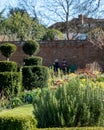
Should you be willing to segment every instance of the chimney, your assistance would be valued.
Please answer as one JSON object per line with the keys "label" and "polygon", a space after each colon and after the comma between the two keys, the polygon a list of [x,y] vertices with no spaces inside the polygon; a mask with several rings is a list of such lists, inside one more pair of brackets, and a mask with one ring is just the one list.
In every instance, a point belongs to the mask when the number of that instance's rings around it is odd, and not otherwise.
{"label": "chimney", "polygon": [[79,21],[81,21],[81,24],[84,24],[84,18],[85,16],[81,14],[81,15],[78,16]]}

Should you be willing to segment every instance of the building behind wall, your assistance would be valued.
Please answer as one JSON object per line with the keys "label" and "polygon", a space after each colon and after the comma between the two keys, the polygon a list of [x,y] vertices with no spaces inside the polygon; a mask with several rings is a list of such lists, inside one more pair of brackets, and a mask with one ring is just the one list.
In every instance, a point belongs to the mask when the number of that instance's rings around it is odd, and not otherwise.
{"label": "building behind wall", "polygon": [[[96,28],[96,26],[100,25],[101,27],[101,24],[103,28],[104,26],[103,27],[104,23],[104,19],[97,19],[90,17],[88,17],[82,14],[81,14],[79,15],[77,16],[79,17],[76,17],[69,21],[68,24],[69,33],[68,36],[69,34],[69,39],[72,40],[86,40],[87,38],[87,33],[95,28]],[[66,22],[57,22],[55,23],[48,28],[53,28],[58,30],[61,31],[64,35],[64,37],[67,41],[67,36],[66,32],[67,34],[66,30],[67,32],[66,26]]]}

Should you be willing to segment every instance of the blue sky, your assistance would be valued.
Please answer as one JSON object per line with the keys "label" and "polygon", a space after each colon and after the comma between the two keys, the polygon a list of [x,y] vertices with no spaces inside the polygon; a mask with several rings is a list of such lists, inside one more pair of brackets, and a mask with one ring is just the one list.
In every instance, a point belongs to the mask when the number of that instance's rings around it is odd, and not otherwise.
{"label": "blue sky", "polygon": [[8,7],[9,5],[13,5],[15,8],[16,3],[17,4],[16,0],[0,0],[0,11],[3,9]]}
{"label": "blue sky", "polygon": [[[5,8],[7,9],[6,14],[7,14],[9,6],[10,7],[16,7],[18,5],[17,1],[19,0],[0,0],[0,11]],[[51,13],[47,12],[46,10],[44,11],[41,7],[42,3],[44,3],[43,5],[45,5],[45,2],[46,1],[48,0],[27,0],[27,1],[31,1],[36,4],[36,12],[38,9],[38,12],[43,12],[44,13],[45,11],[45,15],[46,13],[48,17],[51,16]],[[41,21],[45,24],[48,24],[48,22],[51,22],[49,24],[51,23],[51,24],[54,23],[55,21],[54,22],[51,20],[49,21],[49,19],[46,19],[44,16],[42,19],[41,17]],[[104,4],[104,0],[101,0],[102,4],[101,3],[101,7],[103,10],[104,11]],[[101,17],[104,18],[104,12],[103,12],[102,11]],[[99,12],[97,12],[99,16],[100,16]],[[94,0],[97,1],[99,0]],[[54,17],[55,19],[55,14]],[[52,0],[49,0],[50,1]]]}
{"label": "blue sky", "polygon": [[[16,7],[18,5],[18,1],[17,3],[18,0],[0,0],[0,11],[5,8],[8,8],[9,6]],[[33,0],[34,1],[35,4],[36,2],[36,6],[39,7],[42,2],[43,1],[45,0]],[[30,0],[31,2],[32,0]],[[22,1],[23,0],[21,0],[21,1]],[[40,3],[40,1],[41,1],[41,2]],[[27,0],[27,1],[28,1],[28,0]]]}

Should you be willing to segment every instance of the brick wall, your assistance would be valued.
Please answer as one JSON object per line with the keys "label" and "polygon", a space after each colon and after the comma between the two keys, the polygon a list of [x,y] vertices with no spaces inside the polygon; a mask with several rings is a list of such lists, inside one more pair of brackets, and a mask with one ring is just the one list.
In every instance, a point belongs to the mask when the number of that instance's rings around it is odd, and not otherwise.
{"label": "brick wall", "polygon": [[[99,48],[99,47],[93,45],[87,41],[52,41],[48,42],[40,42],[40,51],[37,55],[43,57],[43,64],[48,66],[53,64],[51,63],[53,63],[55,59],[59,59],[60,63],[62,60],[62,59],[66,59],[69,65],[70,64],[75,64],[79,67],[82,68],[86,67],[90,67],[94,68],[94,67],[98,69],[101,66],[102,69],[104,65],[103,60],[104,62],[104,50]],[[17,62],[17,63],[21,65],[24,63],[22,62],[24,57],[27,57],[22,50],[22,44],[18,44],[15,42],[14,42],[17,46],[17,50],[16,52],[10,59]],[[0,53],[0,60],[4,60],[4,58]]]}

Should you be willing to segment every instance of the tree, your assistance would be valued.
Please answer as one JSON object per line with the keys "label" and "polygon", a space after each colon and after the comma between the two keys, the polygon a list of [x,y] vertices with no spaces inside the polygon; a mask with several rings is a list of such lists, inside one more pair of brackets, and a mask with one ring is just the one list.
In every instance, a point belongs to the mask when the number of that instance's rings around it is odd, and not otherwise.
{"label": "tree", "polygon": [[45,12],[43,8],[43,7],[45,4],[45,0],[17,0],[19,4],[19,8],[20,6],[21,8],[26,10],[29,14],[30,15],[38,22],[42,24],[48,25],[46,24],[47,22],[47,20],[44,20],[47,18],[45,17],[43,12]]}
{"label": "tree", "polygon": [[45,34],[42,39],[42,40],[46,41],[44,40],[63,40],[64,38],[63,34],[58,30],[54,29],[47,29]]}
{"label": "tree", "polygon": [[32,40],[36,39],[39,40],[43,37],[45,28],[44,26],[40,24],[35,20],[34,19],[34,18],[29,15],[26,10],[17,8],[13,9],[11,9],[8,16],[5,20],[5,28],[4,33],[5,31],[8,36],[10,40],[19,40],[21,41],[26,40],[30,40],[28,39]]}
{"label": "tree", "polygon": [[104,49],[104,30],[102,28],[98,27],[97,29],[97,27],[93,29],[94,30],[89,31],[87,35],[88,37],[88,39],[93,45],[98,47],[102,49],[103,47]]}
{"label": "tree", "polygon": [[36,10],[36,8],[37,0],[21,0],[23,1],[19,0],[18,1],[18,2],[22,9],[26,10],[28,13],[34,17],[34,19],[38,21],[38,17],[37,14],[38,10]]}
{"label": "tree", "polygon": [[26,41],[23,45],[23,51],[30,56],[31,56],[35,53],[36,54],[39,50],[39,44],[35,41],[31,41],[33,40],[29,41]]}
{"label": "tree", "polygon": [[104,15],[102,15],[104,11],[102,8],[102,7],[104,4],[104,2],[101,0],[83,0],[80,4],[79,9],[80,13],[84,13],[88,18],[88,16],[92,17],[92,20],[91,18],[89,19],[91,20],[87,21],[86,28],[84,26],[84,31],[85,31],[87,35],[87,39],[95,46],[102,48],[104,45],[104,24],[103,19],[100,18]]}
{"label": "tree", "polygon": [[[95,18],[97,14],[98,15],[99,10],[100,12],[101,0],[82,0],[84,1],[80,0],[50,0],[52,1],[48,0],[44,0],[46,1],[46,8],[48,11],[48,13],[46,12],[50,17],[48,17],[48,19],[50,18],[52,20],[58,22],[60,21],[65,23],[65,29],[68,41],[70,39],[70,35],[69,35],[71,31],[72,29],[73,31],[73,27],[71,27],[70,19],[71,21],[71,19],[76,17],[80,14],[86,15],[87,17],[91,16],[95,16]],[[75,29],[76,24],[74,27],[74,29],[77,33],[79,29],[79,27],[76,27]]]}
{"label": "tree", "polygon": [[17,47],[15,47],[17,46],[11,43],[5,43],[0,46],[0,50],[3,56],[5,56],[8,61],[9,59],[9,57],[12,56],[12,55],[16,50]]}
{"label": "tree", "polygon": [[[100,14],[100,11],[102,11],[102,10],[100,10],[100,8],[102,4],[102,0],[83,0],[83,1],[79,2],[79,4],[78,5],[79,7],[78,9],[79,9],[80,13],[84,13],[87,17],[89,14],[90,16],[95,16],[96,17],[98,14]],[[98,13],[99,12],[99,13]]]}
{"label": "tree", "polygon": [[50,15],[51,17],[54,16],[54,19],[60,21],[64,21],[65,22],[65,26],[66,30],[67,38],[69,41],[69,30],[70,32],[69,27],[69,21],[74,12],[74,7],[75,9],[76,4],[78,1],[79,0],[74,1],[76,0],[50,0],[52,1],[46,0],[46,4],[47,2],[46,7],[48,9],[51,14]]}
{"label": "tree", "polygon": [[0,13],[0,34],[2,32],[3,26],[4,17],[3,14],[5,10],[2,10]]}

